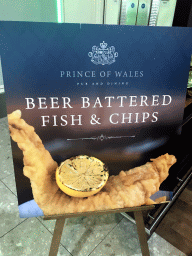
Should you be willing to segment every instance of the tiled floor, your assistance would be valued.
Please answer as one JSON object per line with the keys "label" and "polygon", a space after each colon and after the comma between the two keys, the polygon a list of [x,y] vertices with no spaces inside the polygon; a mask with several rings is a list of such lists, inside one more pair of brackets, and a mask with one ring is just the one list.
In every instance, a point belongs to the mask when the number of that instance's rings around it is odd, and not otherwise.
{"label": "tiled floor", "polygon": [[[9,133],[7,127],[7,119],[4,118],[0,120],[0,256],[23,256],[30,255],[32,256],[41,255],[39,256],[48,255],[54,228],[55,220],[47,221],[43,221],[41,217],[36,218],[24,219],[19,218],[13,167],[11,153]],[[120,214],[111,214],[109,215],[72,218],[66,220],[65,228],[63,232],[59,249],[58,256],[89,256],[140,256],[141,252],[136,229],[136,226],[126,219]],[[152,256],[183,256],[185,255],[156,234],[154,233],[149,241],[150,252]]]}

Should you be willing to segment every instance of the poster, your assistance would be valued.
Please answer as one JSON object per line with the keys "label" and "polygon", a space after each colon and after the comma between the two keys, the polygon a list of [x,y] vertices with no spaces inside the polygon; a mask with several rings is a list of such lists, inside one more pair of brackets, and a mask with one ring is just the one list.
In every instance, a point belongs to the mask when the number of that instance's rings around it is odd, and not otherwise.
{"label": "poster", "polygon": [[[181,132],[179,128],[182,121],[184,108],[192,48],[191,28],[148,27],[132,26],[76,24],[65,24],[26,22],[0,22],[0,54],[6,97],[7,111],[8,115],[17,110],[10,119],[9,124],[13,132],[11,138],[20,216],[25,217],[104,210],[136,206],[152,203],[150,198],[153,193],[159,190],[159,185],[163,179],[161,175],[155,174],[151,164],[145,165],[151,159],[159,157],[156,150],[166,143],[170,137]],[[85,177],[84,167],[90,165],[92,174],[89,182],[94,186],[92,178],[98,175],[93,167],[96,162],[105,173],[101,183],[102,189],[95,194],[83,194],[79,197],[80,193],[69,195],[63,192],[56,179],[56,171],[65,160],[80,156],[81,160],[80,167],[82,173],[77,177],[79,185],[83,189]],[[141,169],[134,169],[135,174],[130,177],[122,178],[128,174],[122,172],[142,165],[146,166]],[[76,183],[74,176],[67,179],[72,183]],[[123,186],[120,181],[126,182]],[[165,154],[170,152],[160,152]],[[67,191],[71,191],[71,186]],[[27,126],[23,125],[26,121]]]}

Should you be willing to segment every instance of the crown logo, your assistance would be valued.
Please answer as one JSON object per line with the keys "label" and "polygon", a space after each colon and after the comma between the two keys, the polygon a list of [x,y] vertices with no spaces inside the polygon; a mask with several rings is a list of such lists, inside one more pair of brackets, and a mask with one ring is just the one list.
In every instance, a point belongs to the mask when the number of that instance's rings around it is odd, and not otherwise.
{"label": "crown logo", "polygon": [[103,43],[100,43],[100,46],[102,49],[106,49],[107,47],[107,42],[106,44],[103,40]]}
{"label": "crown logo", "polygon": [[109,65],[115,62],[116,61],[115,58],[118,57],[118,53],[116,51],[115,53],[115,48],[114,46],[108,47],[107,48],[108,44],[103,41],[104,42],[100,43],[100,47],[98,46],[93,46],[92,48],[92,52],[89,52],[88,55],[91,59],[92,62],[97,65],[99,64],[104,65]]}

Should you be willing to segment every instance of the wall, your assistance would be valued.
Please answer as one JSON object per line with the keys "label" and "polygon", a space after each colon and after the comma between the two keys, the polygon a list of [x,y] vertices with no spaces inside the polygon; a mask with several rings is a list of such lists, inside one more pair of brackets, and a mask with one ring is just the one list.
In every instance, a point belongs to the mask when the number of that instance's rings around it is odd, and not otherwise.
{"label": "wall", "polygon": [[29,21],[44,22],[42,21],[49,22],[57,22],[57,1],[55,0],[1,0],[0,3],[0,20],[11,21]]}

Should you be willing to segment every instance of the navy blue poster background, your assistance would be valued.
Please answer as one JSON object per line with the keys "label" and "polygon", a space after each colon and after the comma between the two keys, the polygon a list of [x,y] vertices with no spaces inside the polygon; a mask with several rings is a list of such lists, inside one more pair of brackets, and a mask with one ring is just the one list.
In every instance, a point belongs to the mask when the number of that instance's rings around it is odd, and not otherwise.
{"label": "navy blue poster background", "polygon": [[[119,173],[122,169],[126,170],[142,164],[159,154],[154,150],[160,148],[168,142],[170,137],[180,133],[179,127],[182,121],[183,115],[192,48],[192,28],[122,26],[108,25],[67,24],[20,22],[0,22],[0,53],[7,103],[7,114],[17,109],[22,110],[22,118],[29,124],[34,126],[37,133],[55,160],[59,163],[72,156],[83,154],[95,156],[103,161],[109,166],[110,175]],[[16,144],[12,142],[13,154],[15,168],[19,205],[33,198],[29,181],[23,174],[22,154]]]}

